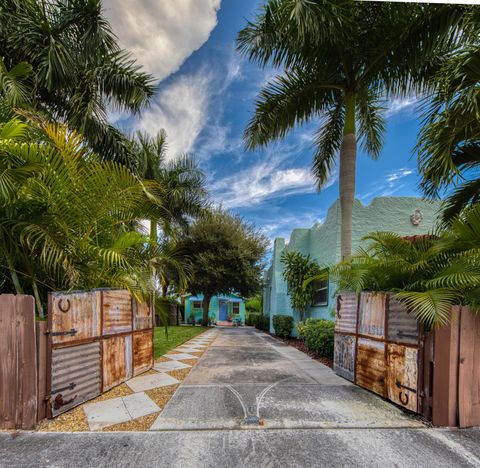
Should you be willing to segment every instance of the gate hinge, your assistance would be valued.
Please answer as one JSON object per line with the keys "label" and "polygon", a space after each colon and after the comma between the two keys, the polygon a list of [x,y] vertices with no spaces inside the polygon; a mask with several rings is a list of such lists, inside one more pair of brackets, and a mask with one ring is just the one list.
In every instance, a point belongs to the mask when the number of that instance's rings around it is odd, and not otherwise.
{"label": "gate hinge", "polygon": [[74,336],[77,332],[77,330],[72,328],[68,331],[56,332],[51,332],[52,336],[63,336],[67,335]]}

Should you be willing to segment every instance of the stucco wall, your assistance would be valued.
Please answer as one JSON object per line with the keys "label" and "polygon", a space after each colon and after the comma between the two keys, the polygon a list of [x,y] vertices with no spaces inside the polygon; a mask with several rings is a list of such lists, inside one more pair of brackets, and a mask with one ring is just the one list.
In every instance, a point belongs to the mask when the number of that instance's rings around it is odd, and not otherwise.
{"label": "stucco wall", "polygon": [[[270,331],[273,332],[272,321],[273,315],[278,314],[292,315],[297,323],[299,315],[291,309],[286,284],[282,277],[283,267],[281,256],[284,250],[301,252],[303,254],[308,254],[321,265],[327,266],[340,261],[340,208],[338,200],[329,209],[325,221],[320,225],[316,225],[309,229],[294,229],[287,245],[284,238],[277,238],[274,242],[274,247],[271,266],[265,278],[266,284],[264,292],[264,313],[270,314]],[[439,202],[430,202],[414,197],[383,197],[374,199],[369,205],[364,205],[356,199],[353,210],[352,235],[352,242],[353,254],[362,243],[361,238],[373,231],[392,231],[404,236],[409,235],[424,234],[431,231],[435,225],[439,206]],[[332,299],[336,289],[336,285],[330,282],[329,293],[329,305],[320,307],[310,307],[307,317],[332,319],[334,305]],[[423,215],[423,219],[419,226],[413,225],[410,218],[416,209],[420,209]]]}

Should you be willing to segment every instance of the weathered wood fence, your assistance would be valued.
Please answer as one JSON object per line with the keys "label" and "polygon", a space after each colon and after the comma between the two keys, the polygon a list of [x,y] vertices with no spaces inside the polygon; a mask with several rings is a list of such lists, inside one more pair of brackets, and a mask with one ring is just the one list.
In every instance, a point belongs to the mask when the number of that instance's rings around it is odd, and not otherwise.
{"label": "weathered wood fence", "polygon": [[337,298],[335,337],[334,371],[345,378],[409,410],[419,413],[432,420],[434,425],[467,427],[480,424],[480,315],[475,315],[467,308],[455,307],[452,311],[452,320],[449,326],[429,332],[422,328],[412,314],[407,313],[406,308],[389,293],[364,292],[359,295],[352,293],[341,294]]}
{"label": "weathered wood fence", "polygon": [[67,293],[54,293],[50,295],[48,322],[35,322],[35,307],[33,297],[24,295],[0,295],[0,429],[33,429],[39,420],[57,415],[87,400],[95,397],[132,377],[150,369],[153,364],[153,313],[148,304],[137,302],[126,290],[96,290]]}

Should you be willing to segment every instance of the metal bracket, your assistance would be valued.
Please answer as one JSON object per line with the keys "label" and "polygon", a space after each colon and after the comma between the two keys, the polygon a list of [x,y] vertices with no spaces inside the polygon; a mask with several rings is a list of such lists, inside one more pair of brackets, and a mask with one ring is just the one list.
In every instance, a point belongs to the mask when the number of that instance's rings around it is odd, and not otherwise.
{"label": "metal bracket", "polygon": [[76,386],[77,385],[73,382],[68,385],[64,387],[57,389],[51,391],[51,394],[54,394],[59,393],[66,390],[73,390]]}
{"label": "metal bracket", "polygon": [[56,332],[51,332],[52,336],[63,336],[67,335],[74,336],[77,332],[77,330],[73,328],[68,331]]}
{"label": "metal bracket", "polygon": [[411,392],[416,394],[417,392],[417,390],[409,387],[402,384],[401,383],[400,381],[396,380],[396,386],[399,388],[403,388]]}
{"label": "metal bracket", "polygon": [[57,396],[54,401],[54,409],[58,410],[59,409],[63,406],[67,405],[73,402],[77,397],[77,395],[66,401],[63,400],[63,396],[61,394],[57,395]]}

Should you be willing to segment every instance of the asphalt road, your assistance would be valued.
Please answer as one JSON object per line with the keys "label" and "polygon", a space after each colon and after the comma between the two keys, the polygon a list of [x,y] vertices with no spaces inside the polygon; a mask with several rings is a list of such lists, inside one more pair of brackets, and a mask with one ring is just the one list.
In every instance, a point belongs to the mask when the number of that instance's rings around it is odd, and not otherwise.
{"label": "asphalt road", "polygon": [[148,433],[18,433],[14,436],[0,432],[0,466],[65,467],[117,467],[130,466],[219,467],[334,466],[403,467],[480,466],[480,429],[460,430],[426,428],[420,421],[374,395],[349,383],[304,354],[252,329],[223,330],[176,392]]}

